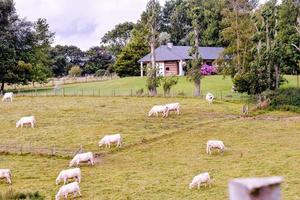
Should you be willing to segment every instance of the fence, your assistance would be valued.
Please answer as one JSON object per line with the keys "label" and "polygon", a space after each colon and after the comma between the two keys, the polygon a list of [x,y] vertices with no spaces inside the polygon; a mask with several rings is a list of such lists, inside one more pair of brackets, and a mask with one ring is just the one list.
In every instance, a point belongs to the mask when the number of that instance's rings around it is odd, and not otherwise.
{"label": "fence", "polygon": [[82,144],[78,149],[71,149],[57,148],[55,145],[51,147],[34,147],[30,144],[20,144],[16,143],[14,144],[0,144],[0,152],[3,153],[22,154],[33,154],[49,156],[55,156],[68,157],[72,157],[78,153],[82,152],[83,150]]}
{"label": "fence", "polygon": [[48,83],[43,84],[35,83],[34,86],[32,84],[26,85],[5,85],[5,89],[6,88],[9,90],[34,90],[35,88],[40,89],[47,89],[47,88],[56,86],[57,84],[62,85],[74,84],[78,83],[82,83],[97,82],[102,81],[111,80],[119,78],[117,75],[113,74],[113,75],[108,76],[104,76],[94,77],[96,76],[78,77],[72,78],[68,77],[58,78],[54,78],[50,79]]}
{"label": "fence", "polygon": [[[83,96],[106,97],[150,97],[149,92],[144,92],[139,89],[112,89],[90,88],[85,88],[65,87],[67,88],[55,89],[56,88],[50,89],[39,89],[23,91],[17,91],[16,95],[21,96]],[[225,91],[217,91],[213,92],[215,99],[220,100],[234,100],[245,101],[249,99],[248,95],[233,92]],[[185,91],[187,92],[173,90],[167,95],[162,92],[163,91],[159,91],[157,96],[162,97],[193,97],[193,91]],[[198,98],[205,98],[206,93],[211,91],[202,91],[202,95]]]}

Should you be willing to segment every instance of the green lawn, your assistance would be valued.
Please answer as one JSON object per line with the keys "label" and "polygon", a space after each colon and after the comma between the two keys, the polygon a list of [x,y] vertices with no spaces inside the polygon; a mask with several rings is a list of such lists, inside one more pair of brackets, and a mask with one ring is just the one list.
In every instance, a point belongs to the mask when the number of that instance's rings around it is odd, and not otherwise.
{"label": "green lawn", "polygon": [[[78,199],[95,199],[99,200],[114,199],[136,199],[145,200],[152,199],[212,199],[219,200],[228,199],[227,188],[229,180],[236,177],[265,176],[279,175],[284,176],[285,181],[282,187],[284,199],[300,199],[298,184],[300,180],[300,173],[297,169],[300,161],[300,151],[299,140],[300,120],[298,114],[283,112],[268,112],[256,118],[238,118],[242,104],[217,101],[209,107],[204,100],[189,98],[135,98],[117,97],[111,98],[99,97],[32,97],[19,97],[11,104],[0,104],[1,136],[1,143],[8,143],[15,142],[26,143],[31,142],[34,146],[55,145],[59,147],[72,148],[83,144],[85,150],[104,154],[100,161],[93,167],[81,166],[83,178],[81,185],[83,197]],[[40,191],[47,199],[51,199],[59,188],[55,183],[55,179],[61,169],[67,168],[69,159],[65,158],[46,157],[26,155],[0,155],[0,168],[10,168],[13,173],[13,189],[23,191]],[[176,101],[182,104],[182,113],[178,116],[172,114],[168,119],[156,118],[149,118],[145,115],[152,105]],[[120,151],[113,148],[111,150],[99,149],[96,144],[104,134],[120,132],[124,139],[124,146]],[[202,188],[198,190],[189,190],[188,185],[194,175],[206,171],[210,172],[214,180],[213,188]],[[210,156],[205,154],[205,144],[208,139],[221,139],[229,149],[223,156],[216,154]],[[15,129],[15,121],[22,116],[30,114],[36,115],[38,126],[34,129],[27,128],[21,129]],[[4,191],[10,187],[0,180],[0,191]]]}
{"label": "green lawn", "polygon": [[[126,96],[135,95],[137,90],[143,88],[145,93],[147,93],[147,90],[145,86],[146,78],[136,77],[130,77],[118,79],[99,82],[84,83],[76,84],[64,85],[61,90],[57,91],[56,95],[62,95],[63,92],[66,95],[79,96],[83,95],[106,96]],[[208,92],[212,92],[218,98],[224,98],[229,97],[240,98],[241,94],[231,92],[232,82],[229,77],[224,77],[220,75],[214,76],[209,76],[202,79],[202,84],[201,89],[204,95]],[[179,77],[179,83],[172,89],[171,94],[185,96],[193,96],[194,86],[192,82],[188,81],[186,77]],[[297,85],[296,76],[285,76],[288,81],[283,87],[296,87]],[[53,89],[47,89],[43,90],[39,90],[39,95],[47,95],[54,94]],[[159,94],[161,95],[163,94],[162,85],[158,90]]]}

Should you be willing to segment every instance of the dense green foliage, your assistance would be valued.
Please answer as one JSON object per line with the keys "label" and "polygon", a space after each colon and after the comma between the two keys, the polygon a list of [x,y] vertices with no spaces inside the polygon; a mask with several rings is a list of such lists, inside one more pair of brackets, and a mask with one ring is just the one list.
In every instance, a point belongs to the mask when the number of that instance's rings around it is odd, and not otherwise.
{"label": "dense green foliage", "polygon": [[124,47],[121,51],[121,52],[117,57],[116,61],[113,67],[113,69],[120,77],[131,76],[138,76],[140,73],[140,66],[138,62],[138,60],[148,53],[149,51],[149,47],[146,40],[145,39],[145,35],[149,33],[148,32],[142,25],[137,25],[135,29],[132,32],[132,38],[128,44],[128,45]]}
{"label": "dense green foliage", "polygon": [[273,108],[277,108],[285,110],[295,111],[300,112],[300,88],[283,88],[273,91],[270,92],[270,91],[265,94],[271,101],[270,106]]}
{"label": "dense green foliage", "polygon": [[72,77],[77,77],[81,76],[82,72],[81,68],[77,65],[73,65],[75,66],[72,66],[69,72],[69,75]]}
{"label": "dense green foliage", "polygon": [[131,22],[126,22],[116,25],[114,29],[108,32],[102,37],[101,42],[101,43],[105,45],[108,50],[115,56],[118,56],[123,48],[127,45],[131,37],[131,33],[134,28],[135,24]]}
{"label": "dense green foliage", "polygon": [[4,91],[4,84],[27,84],[29,81],[42,83],[47,81],[47,78],[51,76],[51,72],[49,68],[50,59],[49,55],[50,43],[51,45],[54,33],[49,31],[49,27],[45,19],[39,19],[34,23],[19,18],[16,13],[13,0],[8,0],[4,1],[0,1],[0,77],[1,87],[0,91]]}
{"label": "dense green foliage", "polygon": [[162,86],[164,91],[164,95],[169,95],[172,87],[175,86],[178,82],[178,77],[170,76],[172,77],[163,77],[161,81]]}
{"label": "dense green foliage", "polygon": [[260,94],[266,90],[274,90],[279,88],[284,81],[282,75],[285,73],[297,74],[299,70],[298,64],[300,55],[296,48],[293,48],[293,42],[297,41],[298,46],[300,38],[297,34],[296,26],[297,24],[297,18],[300,14],[300,5],[298,1],[286,0],[279,5],[276,0],[269,0],[258,8],[255,1],[246,0],[234,1],[228,0],[223,13],[223,22],[225,27],[222,32],[224,38],[228,45],[225,49],[224,55],[221,64],[223,73],[231,75],[234,83],[238,91],[254,95]]}

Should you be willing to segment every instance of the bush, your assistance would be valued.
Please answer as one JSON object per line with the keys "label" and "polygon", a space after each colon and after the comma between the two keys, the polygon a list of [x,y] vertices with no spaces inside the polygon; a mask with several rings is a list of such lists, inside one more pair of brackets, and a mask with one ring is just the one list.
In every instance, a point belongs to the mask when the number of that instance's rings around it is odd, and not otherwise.
{"label": "bush", "polygon": [[205,64],[201,66],[201,75],[205,75],[204,76],[208,75],[212,75],[217,73],[217,68],[214,66],[212,66]]}
{"label": "bush", "polygon": [[79,66],[75,65],[74,66],[73,65],[69,71],[69,75],[72,77],[77,77],[81,76],[82,72],[81,68]]}
{"label": "bush", "polygon": [[41,195],[40,195],[38,191],[36,192],[29,192],[25,193],[21,192],[16,192],[11,189],[5,192],[0,195],[0,200],[19,200],[23,199],[30,200],[44,200],[45,198]]}
{"label": "bush", "polygon": [[162,84],[164,92],[164,95],[169,95],[172,87],[178,83],[178,77],[171,76],[173,77],[166,77],[162,78]]}
{"label": "bush", "polygon": [[291,111],[295,111],[300,112],[300,88],[284,88],[274,91],[268,91],[263,94],[272,101],[270,103],[271,108],[280,109]]}

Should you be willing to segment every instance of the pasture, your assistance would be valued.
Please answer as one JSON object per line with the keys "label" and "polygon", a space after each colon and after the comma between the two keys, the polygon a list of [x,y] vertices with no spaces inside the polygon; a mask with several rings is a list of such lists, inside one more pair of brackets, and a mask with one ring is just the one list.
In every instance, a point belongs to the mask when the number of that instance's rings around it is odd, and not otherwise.
{"label": "pasture", "polygon": [[[92,167],[86,165],[82,166],[82,183],[80,184],[83,196],[79,199],[186,199],[228,199],[227,186],[229,180],[237,177],[281,175],[285,177],[285,181],[282,187],[284,199],[299,199],[298,185],[300,173],[297,167],[300,161],[300,148],[299,143],[300,117],[293,113],[283,112],[263,112],[250,118],[240,118],[241,103],[217,101],[210,107],[204,100],[192,98],[100,97],[17,97],[13,103],[0,103],[0,111],[1,127],[0,131],[1,139],[0,143],[30,143],[34,146],[53,146],[76,149],[82,143],[84,151],[91,151],[101,154],[96,165]],[[32,155],[1,154],[0,159],[0,168],[11,168],[13,175],[13,185],[9,186],[1,181],[0,186],[0,191],[5,191],[11,187],[21,191],[38,191],[48,199],[52,199],[59,187],[55,185],[55,178],[61,170],[67,167],[70,159],[58,157],[48,157]],[[180,116],[172,115],[166,119],[153,117],[148,119],[147,114],[152,105],[179,101],[182,107]],[[121,149],[100,149],[97,145],[100,138],[106,134],[122,133],[124,145]],[[189,190],[188,185],[195,174],[206,171],[210,172],[213,179],[213,187],[196,190]],[[205,153],[205,144],[208,139],[221,139],[229,149],[223,156],[216,153],[210,156]],[[34,130],[29,128],[15,129],[15,123],[21,116],[34,115],[37,120],[37,126]]]}
{"label": "pasture", "polygon": [[[147,94],[146,81],[146,77],[143,78],[139,77],[128,77],[124,78],[110,80],[97,82],[83,83],[62,85],[60,90],[55,93],[52,89],[47,88],[41,89],[37,89],[37,95],[63,95],[61,94],[76,96],[134,96],[138,90],[143,89],[145,94]],[[231,93],[232,81],[230,77],[224,77],[221,75],[215,75],[213,76],[208,76],[202,79],[201,89],[204,94],[208,92],[212,92],[215,96],[219,98],[223,98],[227,96],[232,96],[236,99],[240,99],[242,95],[243,96],[248,96],[245,94]],[[185,96],[189,97],[193,96],[194,86],[192,82],[188,81],[186,77],[179,77],[178,84],[174,86],[171,90],[171,95],[178,96]],[[285,76],[286,82],[282,87],[296,87],[297,83],[296,76]],[[34,95],[36,91],[34,90],[29,90],[21,92],[24,94],[30,94]],[[163,96],[163,90],[161,85],[158,89],[158,93]]]}

